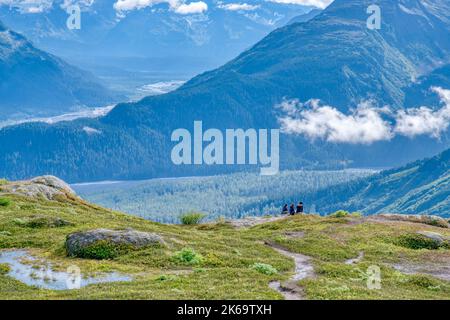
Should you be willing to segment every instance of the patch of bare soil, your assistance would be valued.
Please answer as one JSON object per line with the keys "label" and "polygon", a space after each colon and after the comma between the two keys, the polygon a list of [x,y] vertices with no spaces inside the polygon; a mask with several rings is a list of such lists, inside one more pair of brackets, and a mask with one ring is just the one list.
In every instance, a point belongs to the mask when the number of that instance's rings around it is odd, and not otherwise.
{"label": "patch of bare soil", "polygon": [[434,261],[427,263],[408,262],[406,261],[397,263],[390,265],[395,269],[406,274],[423,274],[432,276],[443,280],[450,281],[450,257],[442,257]]}
{"label": "patch of bare soil", "polygon": [[277,216],[273,217],[245,217],[247,218],[229,220],[226,222],[233,226],[237,228],[247,228],[252,227],[256,225],[272,222],[282,220],[287,218],[287,216]]}
{"label": "patch of bare soil", "polygon": [[357,257],[346,260],[345,263],[346,264],[350,265],[358,263],[364,258],[364,252],[360,251]]}

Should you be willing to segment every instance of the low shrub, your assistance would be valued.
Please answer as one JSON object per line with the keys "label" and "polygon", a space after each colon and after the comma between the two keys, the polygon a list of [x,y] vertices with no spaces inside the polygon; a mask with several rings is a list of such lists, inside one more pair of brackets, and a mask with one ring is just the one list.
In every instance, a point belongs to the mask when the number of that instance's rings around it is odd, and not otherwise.
{"label": "low shrub", "polygon": [[23,227],[36,228],[55,228],[74,225],[70,222],[60,218],[49,217],[45,216],[30,216],[32,217],[24,218],[17,218],[13,220],[14,223]]}
{"label": "low shrub", "polygon": [[222,266],[224,265],[224,261],[218,256],[214,253],[209,253],[205,255],[204,264],[206,265],[216,267]]}
{"label": "low shrub", "polygon": [[10,270],[10,266],[7,264],[0,264],[0,275],[4,275],[8,274]]}
{"label": "low shrub", "polygon": [[434,250],[439,248],[440,247],[439,243],[423,235],[411,233],[412,234],[408,234],[402,235],[397,239],[397,244],[407,248],[416,250],[421,249],[425,249]]}
{"label": "low shrub", "polygon": [[31,217],[27,223],[26,226],[32,228],[54,228],[68,226],[73,225],[73,223],[67,221],[60,218],[56,218],[43,216],[34,216],[36,217]]}
{"label": "low shrub", "polygon": [[251,269],[253,269],[263,274],[268,275],[273,275],[277,273],[278,273],[277,269],[270,265],[271,264],[259,263],[254,263],[251,267]]}
{"label": "low shrub", "polygon": [[424,288],[434,290],[436,290],[436,288],[439,288],[439,282],[427,276],[423,275],[414,275],[410,276],[407,282],[410,284]]}
{"label": "low shrub", "polygon": [[203,261],[203,257],[192,249],[190,248],[185,248],[180,251],[176,252],[173,257],[173,259],[177,262],[183,263],[184,264],[195,265],[200,263]]}
{"label": "low shrub", "polygon": [[425,224],[430,224],[428,225],[444,228],[448,228],[448,223],[446,223],[444,219],[444,222],[443,219],[430,218],[430,220]]}
{"label": "low shrub", "polygon": [[165,274],[158,276],[156,279],[156,281],[161,281],[159,282],[168,281],[172,281],[177,279],[177,276],[175,275],[166,275]]}
{"label": "low shrub", "polygon": [[11,221],[15,224],[21,226],[25,226],[27,223],[28,222],[24,219],[20,218],[15,218]]}
{"label": "low shrub", "polygon": [[19,206],[20,210],[26,211],[30,211],[36,209],[36,205],[32,204],[22,204]]}
{"label": "low shrub", "polygon": [[206,214],[198,212],[187,212],[189,213],[182,214],[180,217],[181,223],[186,225],[199,224],[206,216]]}
{"label": "low shrub", "polygon": [[187,213],[180,216],[181,223],[185,225],[192,225],[199,224],[206,216],[206,215],[202,213],[190,212],[191,213]]}
{"label": "low shrub", "polygon": [[347,211],[343,210],[339,210],[329,215],[329,217],[338,218],[346,217],[350,215],[351,214]]}
{"label": "low shrub", "polygon": [[4,179],[0,179],[0,185],[4,185],[8,184],[8,180]]}
{"label": "low shrub", "polygon": [[132,246],[127,246],[122,244],[120,245],[105,240],[101,240],[80,249],[76,252],[74,254],[76,257],[88,259],[107,260],[113,259],[120,255],[126,254],[132,250]]}
{"label": "low shrub", "polygon": [[9,206],[11,204],[11,200],[7,198],[2,197],[1,199],[0,197],[0,206],[5,207]]}

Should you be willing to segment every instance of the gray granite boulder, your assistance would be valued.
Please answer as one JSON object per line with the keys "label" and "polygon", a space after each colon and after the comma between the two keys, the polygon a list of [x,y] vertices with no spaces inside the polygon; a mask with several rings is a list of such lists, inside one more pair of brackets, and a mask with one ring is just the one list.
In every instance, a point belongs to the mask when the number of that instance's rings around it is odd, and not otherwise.
{"label": "gray granite boulder", "polygon": [[74,233],[67,236],[66,245],[67,252],[69,256],[82,256],[85,249],[89,248],[98,243],[106,243],[110,246],[120,248],[125,248],[137,249],[149,246],[159,246],[164,244],[163,238],[159,235],[154,233],[142,232],[131,229],[121,230],[98,229]]}
{"label": "gray granite boulder", "polygon": [[75,197],[76,194],[67,183],[56,177],[48,175],[34,178],[30,180],[22,181],[17,181],[9,182],[1,186],[0,193],[10,193],[34,198],[38,197],[42,197],[49,200],[54,200],[58,196],[71,196]]}
{"label": "gray granite boulder", "polygon": [[418,231],[417,233],[433,241],[438,245],[440,246],[444,244],[445,243],[450,242],[450,237],[442,235],[438,233],[429,231]]}

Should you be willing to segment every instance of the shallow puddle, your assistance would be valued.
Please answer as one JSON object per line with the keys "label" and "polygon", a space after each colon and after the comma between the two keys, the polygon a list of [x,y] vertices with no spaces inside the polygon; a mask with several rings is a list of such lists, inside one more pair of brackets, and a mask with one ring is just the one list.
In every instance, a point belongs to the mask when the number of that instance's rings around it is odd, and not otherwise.
{"label": "shallow puddle", "polygon": [[42,261],[37,259],[32,256],[25,250],[10,250],[0,252],[0,264],[9,264],[10,270],[7,275],[28,285],[46,289],[57,290],[62,290],[77,289],[92,284],[125,281],[131,281],[133,277],[117,273],[110,273],[92,277],[86,277],[81,274],[76,266],[69,267],[67,271],[57,271],[53,270],[50,264],[42,264]]}

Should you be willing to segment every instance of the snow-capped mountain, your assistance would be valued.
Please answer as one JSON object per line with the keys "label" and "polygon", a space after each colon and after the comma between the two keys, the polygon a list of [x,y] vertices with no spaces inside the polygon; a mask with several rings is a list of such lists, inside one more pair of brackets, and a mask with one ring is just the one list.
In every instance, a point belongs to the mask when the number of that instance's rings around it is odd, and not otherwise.
{"label": "snow-capped mountain", "polygon": [[[39,47],[88,68],[97,61],[124,69],[155,70],[164,65],[165,70],[174,68],[178,73],[185,67],[189,76],[220,65],[250,47],[273,30],[289,22],[293,17],[306,13],[314,7],[258,0],[235,2],[212,0],[197,1],[191,3],[179,0],[167,1],[89,0],[80,1],[68,0],[48,0],[47,6],[32,10],[19,5],[20,0],[11,0],[0,6],[0,18],[13,28],[27,36]],[[65,24],[68,17],[66,10],[69,4],[79,4],[81,8],[81,30],[69,30]],[[161,63],[147,61],[131,66],[130,58],[149,59],[164,59]],[[197,10],[194,4],[200,5]]]}

